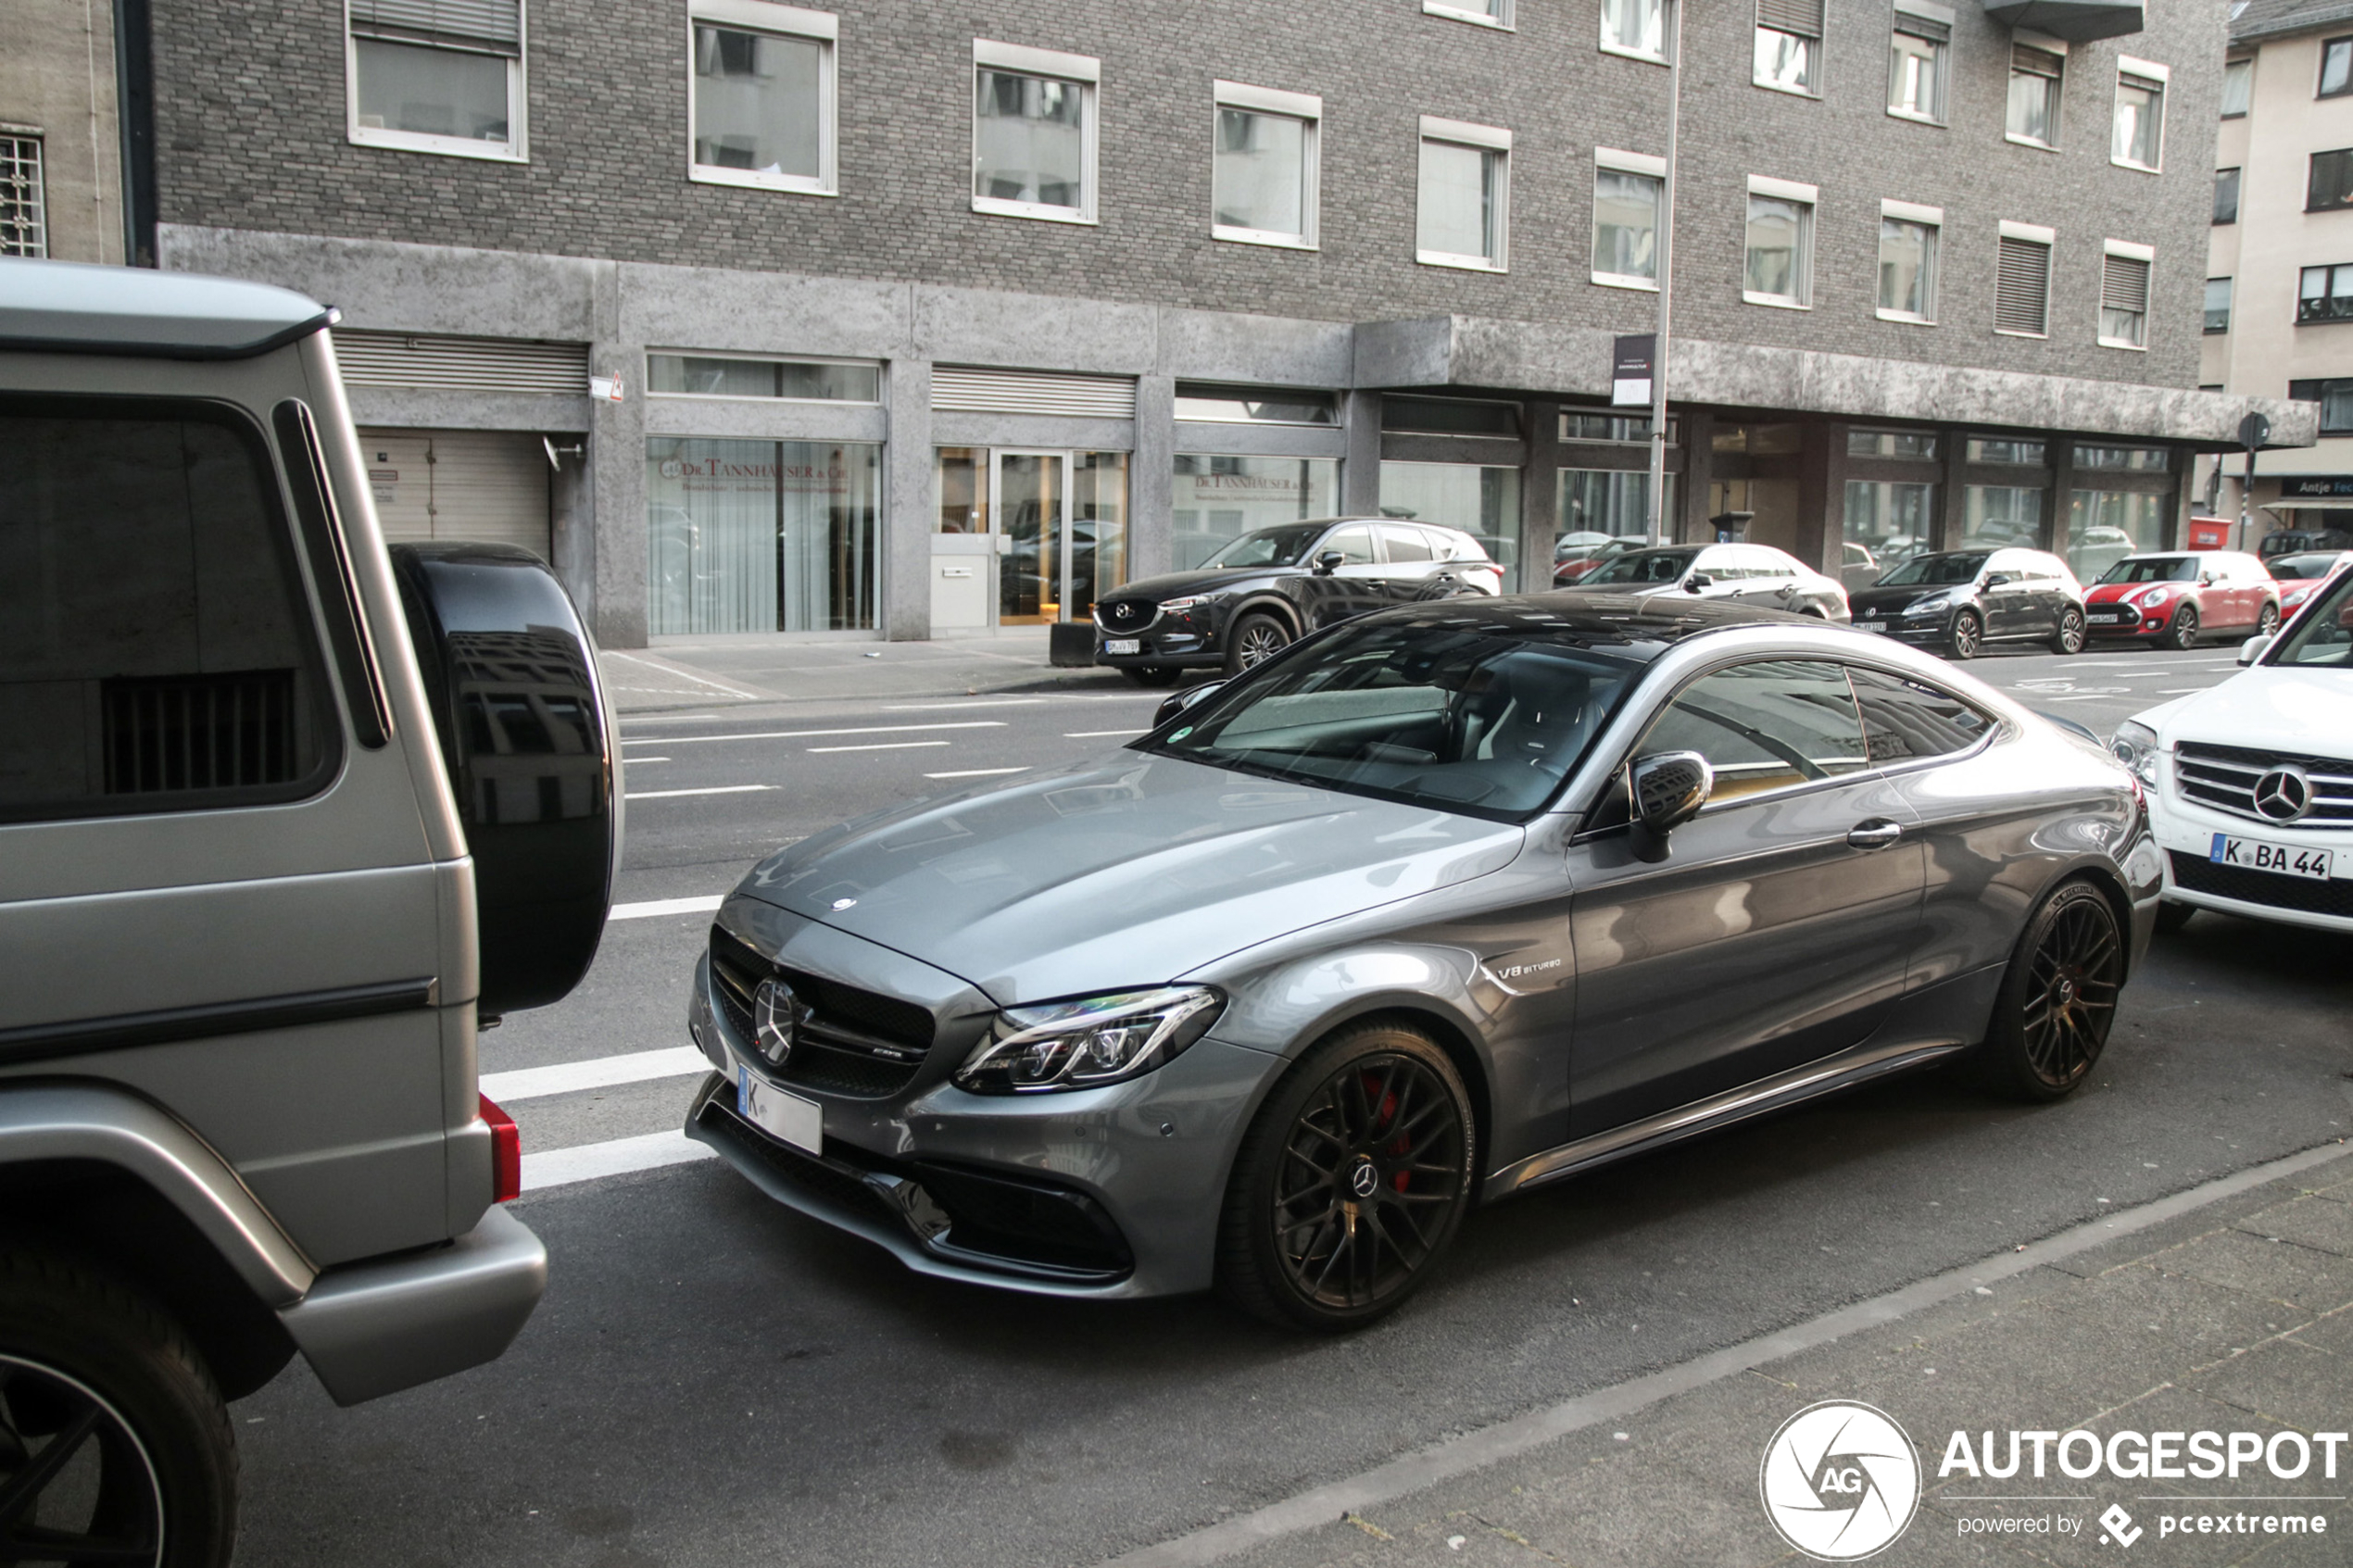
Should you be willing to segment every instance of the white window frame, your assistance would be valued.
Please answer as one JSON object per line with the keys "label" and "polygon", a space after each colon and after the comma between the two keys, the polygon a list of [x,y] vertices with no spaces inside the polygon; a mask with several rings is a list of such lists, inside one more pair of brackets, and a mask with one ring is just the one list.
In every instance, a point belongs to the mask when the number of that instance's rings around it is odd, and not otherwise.
{"label": "white window frame", "polygon": [[[1416,147],[1416,261],[1423,265],[1495,273],[1508,272],[1512,131],[1426,115],[1419,117]],[[1418,244],[1418,155],[1422,144],[1432,141],[1501,154],[1501,165],[1497,189],[1494,239],[1495,254],[1492,258],[1419,249]]]}
{"label": "white window frame", "polygon": [[[2049,337],[2053,286],[2056,273],[2056,230],[2050,227],[2000,220],[1997,228],[1997,236],[2042,245],[2045,248],[2044,326],[2041,332],[2029,332],[1994,326],[1995,334],[2046,341]],[[1994,279],[1997,303],[1999,285],[1998,261]]]}
{"label": "white window frame", "polygon": [[1505,31],[1516,31],[1516,0],[1502,0],[1497,7],[1498,15],[1489,15],[1458,6],[1446,4],[1443,0],[1423,0],[1422,12],[1427,15]]}
{"label": "white window frame", "polygon": [[[1951,34],[1955,25],[1955,13],[1952,7],[1936,0],[1894,0],[1893,12],[1911,16],[1925,21],[1944,24],[1947,35],[1941,43],[1940,115],[1934,116],[1921,114],[1889,104],[1887,114],[1909,122],[1944,128],[1949,126],[1954,69],[1954,54]],[[1891,21],[1891,35],[1902,31]]]}
{"label": "white window frame", "polygon": [[455,44],[418,43],[417,47],[440,48],[449,53],[491,55],[507,61],[510,136],[506,144],[497,144],[475,139],[363,126],[359,122],[358,82],[358,40],[352,30],[349,2],[345,0],[343,31],[346,59],[346,136],[351,144],[437,155],[510,163],[528,163],[528,87],[527,62],[530,46],[529,0],[518,0],[518,52],[510,57],[494,50],[464,48]]}
{"label": "white window frame", "polygon": [[[1212,144],[1212,235],[1214,240],[1307,251],[1319,249],[1320,168],[1320,133],[1324,103],[1319,95],[1266,88],[1219,79],[1213,82]],[[1215,140],[1219,110],[1230,108],[1303,120],[1302,232],[1297,235],[1218,223],[1215,218]]]}
{"label": "white window frame", "polygon": [[[762,0],[689,0],[687,25],[687,106],[686,127],[688,175],[690,182],[830,196],[838,194],[837,147],[837,15]],[[777,175],[695,162],[697,75],[694,65],[694,32],[697,23],[718,23],[738,30],[819,43],[822,46],[818,77],[819,114],[819,172],[814,176]]]}
{"label": "white window frame", "polygon": [[2140,261],[2148,269],[2145,277],[2146,290],[2142,315],[2144,342],[2137,343],[2097,333],[2097,317],[2095,321],[2096,340],[2101,346],[2141,352],[2147,352],[2146,339],[2154,312],[2155,291],[2154,263],[2156,252],[2152,245],[2109,238],[2103,241],[2103,264],[2097,307],[2103,313],[2106,308],[2106,258],[2111,257]]}
{"label": "white window frame", "polygon": [[1931,232],[1931,251],[1925,269],[1928,274],[1924,315],[1891,309],[1876,303],[1877,285],[1876,268],[1874,284],[1876,315],[1880,320],[1907,324],[1934,326],[1938,320],[1939,295],[1941,291],[1942,232],[1944,222],[1944,209],[1883,197],[1881,203],[1881,219],[1909,222],[1928,227]]}
{"label": "white window frame", "polygon": [[[1604,170],[1644,176],[1661,181],[1661,198],[1656,213],[1656,228],[1663,228],[1667,219],[1664,207],[1664,182],[1667,168],[1664,157],[1617,149],[1595,147],[1592,159],[1596,172]],[[1656,293],[1660,287],[1659,281],[1633,275],[1605,272],[1594,269],[1590,277],[1596,285]],[[1588,258],[1592,248],[1589,229]],[[1591,221],[1597,225],[1597,215]]]}
{"label": "white window frame", "polygon": [[[2119,55],[2109,125],[2110,163],[2114,166],[2154,174],[2162,173],[2165,139],[2171,116],[2170,68],[2163,64]],[[2115,150],[2115,118],[2127,75],[2158,82],[2158,119],[2156,163],[2141,164],[2118,156]]]}
{"label": "white window frame", "polygon": [[[2047,143],[2007,131],[2007,94],[2009,78],[2016,73],[2014,65],[2005,65],[2005,139],[2008,144],[2057,154],[2064,130],[2064,89],[2072,69],[2069,42],[2028,30],[2013,30],[2012,42],[2042,52],[2057,56],[2061,61],[2057,97],[2051,140]],[[2110,134],[2112,140],[2112,114]]]}
{"label": "white window frame", "polygon": [[[877,359],[790,353],[766,353],[661,346],[648,346],[643,372],[646,395],[652,398],[760,406],[785,404],[812,408],[876,408],[887,402],[887,366]],[[763,364],[808,364],[874,368],[885,372],[881,393],[875,399],[804,398],[731,394],[654,391],[651,361],[656,358],[718,359]]]}
{"label": "white window frame", "polygon": [[[1770,26],[1764,22],[1752,0],[1751,58],[1752,72],[1751,84],[1766,90],[1818,101],[1822,99],[1827,74],[1826,45],[1829,0],[1823,0],[1823,35],[1806,35]],[[1756,75],[1755,62],[1755,34],[1768,31],[1783,36],[1806,39],[1811,45],[1812,86],[1791,86],[1765,80]]]}
{"label": "white window frame", "polygon": [[984,69],[1064,82],[1082,89],[1081,205],[1076,208],[972,194],[971,210],[980,213],[1091,226],[1098,224],[1101,61],[1095,57],[975,38],[972,66],[966,83],[971,130],[971,158],[966,178],[968,190],[978,169],[980,128],[976,88],[977,71]]}
{"label": "white window frame", "polygon": [[1600,28],[1598,47],[1602,52],[1623,57],[1666,65],[1665,45],[1666,19],[1663,12],[1668,0],[1652,0],[1661,12],[1661,48],[1655,53],[1629,47],[1611,42],[1606,30],[1606,13],[1603,12],[1596,25]]}
{"label": "white window frame", "polygon": [[[1743,299],[1745,303],[1782,309],[1809,310],[1814,307],[1812,297],[1814,234],[1819,201],[1818,186],[1769,177],[1752,175],[1747,178],[1743,205]],[[1793,296],[1766,294],[1746,288],[1746,197],[1760,196],[1805,204],[1806,210],[1800,223],[1797,251],[1798,295]]]}

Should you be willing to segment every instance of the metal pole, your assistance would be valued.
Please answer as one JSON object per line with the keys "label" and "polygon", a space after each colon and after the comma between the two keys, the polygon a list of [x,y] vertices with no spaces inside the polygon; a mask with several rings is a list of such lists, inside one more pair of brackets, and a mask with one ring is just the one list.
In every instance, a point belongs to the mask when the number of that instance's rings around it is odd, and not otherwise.
{"label": "metal pole", "polygon": [[1646,542],[1654,546],[1665,543],[1667,530],[1664,501],[1672,283],[1673,238],[1677,166],[1677,135],[1680,112],[1680,0],[1663,0],[1669,103],[1656,252],[1659,288],[1652,370],[1651,427],[1647,497],[1648,526]]}

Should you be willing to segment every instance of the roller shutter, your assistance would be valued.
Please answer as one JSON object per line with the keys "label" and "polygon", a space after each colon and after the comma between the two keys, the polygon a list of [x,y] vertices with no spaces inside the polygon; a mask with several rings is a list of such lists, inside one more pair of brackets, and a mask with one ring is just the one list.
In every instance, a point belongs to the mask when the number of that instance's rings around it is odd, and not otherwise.
{"label": "roller shutter", "polygon": [[2047,332],[2050,259],[2051,246],[2033,241],[2005,235],[1999,239],[1994,325],[1997,331],[2041,335]]}
{"label": "roller shutter", "polygon": [[423,335],[357,330],[337,330],[333,338],[344,381],[349,385],[401,386],[580,397],[587,394],[587,347],[585,344]]}
{"label": "roller shutter", "polygon": [[551,560],[549,468],[539,435],[502,432],[360,430],[359,435],[380,521],[387,541],[465,540],[510,543]]}
{"label": "roller shutter", "polygon": [[953,367],[934,368],[932,407],[938,410],[1071,416],[1130,420],[1135,417],[1135,383],[1133,379]]}
{"label": "roller shutter", "polygon": [[1757,25],[1783,32],[1817,39],[1823,35],[1824,0],[1757,0]]}

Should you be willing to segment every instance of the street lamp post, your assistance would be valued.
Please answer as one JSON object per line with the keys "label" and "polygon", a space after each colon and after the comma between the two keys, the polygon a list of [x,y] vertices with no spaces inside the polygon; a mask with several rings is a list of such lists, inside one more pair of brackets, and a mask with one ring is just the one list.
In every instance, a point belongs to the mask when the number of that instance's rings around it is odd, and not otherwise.
{"label": "street lamp post", "polygon": [[1666,542],[1665,491],[1668,368],[1669,364],[1678,126],[1680,116],[1680,0],[1662,0],[1668,90],[1668,112],[1656,249],[1658,285],[1655,331],[1653,346],[1651,415],[1647,497],[1647,543],[1655,546]]}

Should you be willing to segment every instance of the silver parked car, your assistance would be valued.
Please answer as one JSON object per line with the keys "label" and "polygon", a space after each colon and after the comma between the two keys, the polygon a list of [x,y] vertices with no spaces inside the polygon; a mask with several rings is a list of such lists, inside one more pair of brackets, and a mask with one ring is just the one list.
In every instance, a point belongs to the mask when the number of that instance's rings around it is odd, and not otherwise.
{"label": "silver parked car", "polygon": [[1851,620],[1847,592],[1840,581],[1811,569],[1784,551],[1770,546],[1743,543],[1721,543],[1713,545],[1650,547],[1615,555],[1572,583],[1556,584],[1555,592],[1649,596],[1670,595],[1682,598],[1728,602],[1789,611],[1843,623]]}
{"label": "silver parked car", "polygon": [[2160,873],[2135,782],[2111,758],[1923,653],[1787,614],[1693,598],[1588,595],[1454,600],[1376,613],[1314,636],[1231,683],[1174,696],[1151,734],[1096,760],[881,812],[800,843],[760,864],[723,905],[690,991],[690,1031],[717,1069],[692,1101],[687,1128],[776,1199],[875,1241],[922,1273],[1048,1294],[1126,1298],[1219,1287],[1247,1310],[1306,1328],[1349,1328],[1392,1309],[1431,1272],[1471,1208],[1657,1145],[1971,1049],[1995,1085],[2032,1100],[2065,1096],[2088,1073],[2155,917]]}

